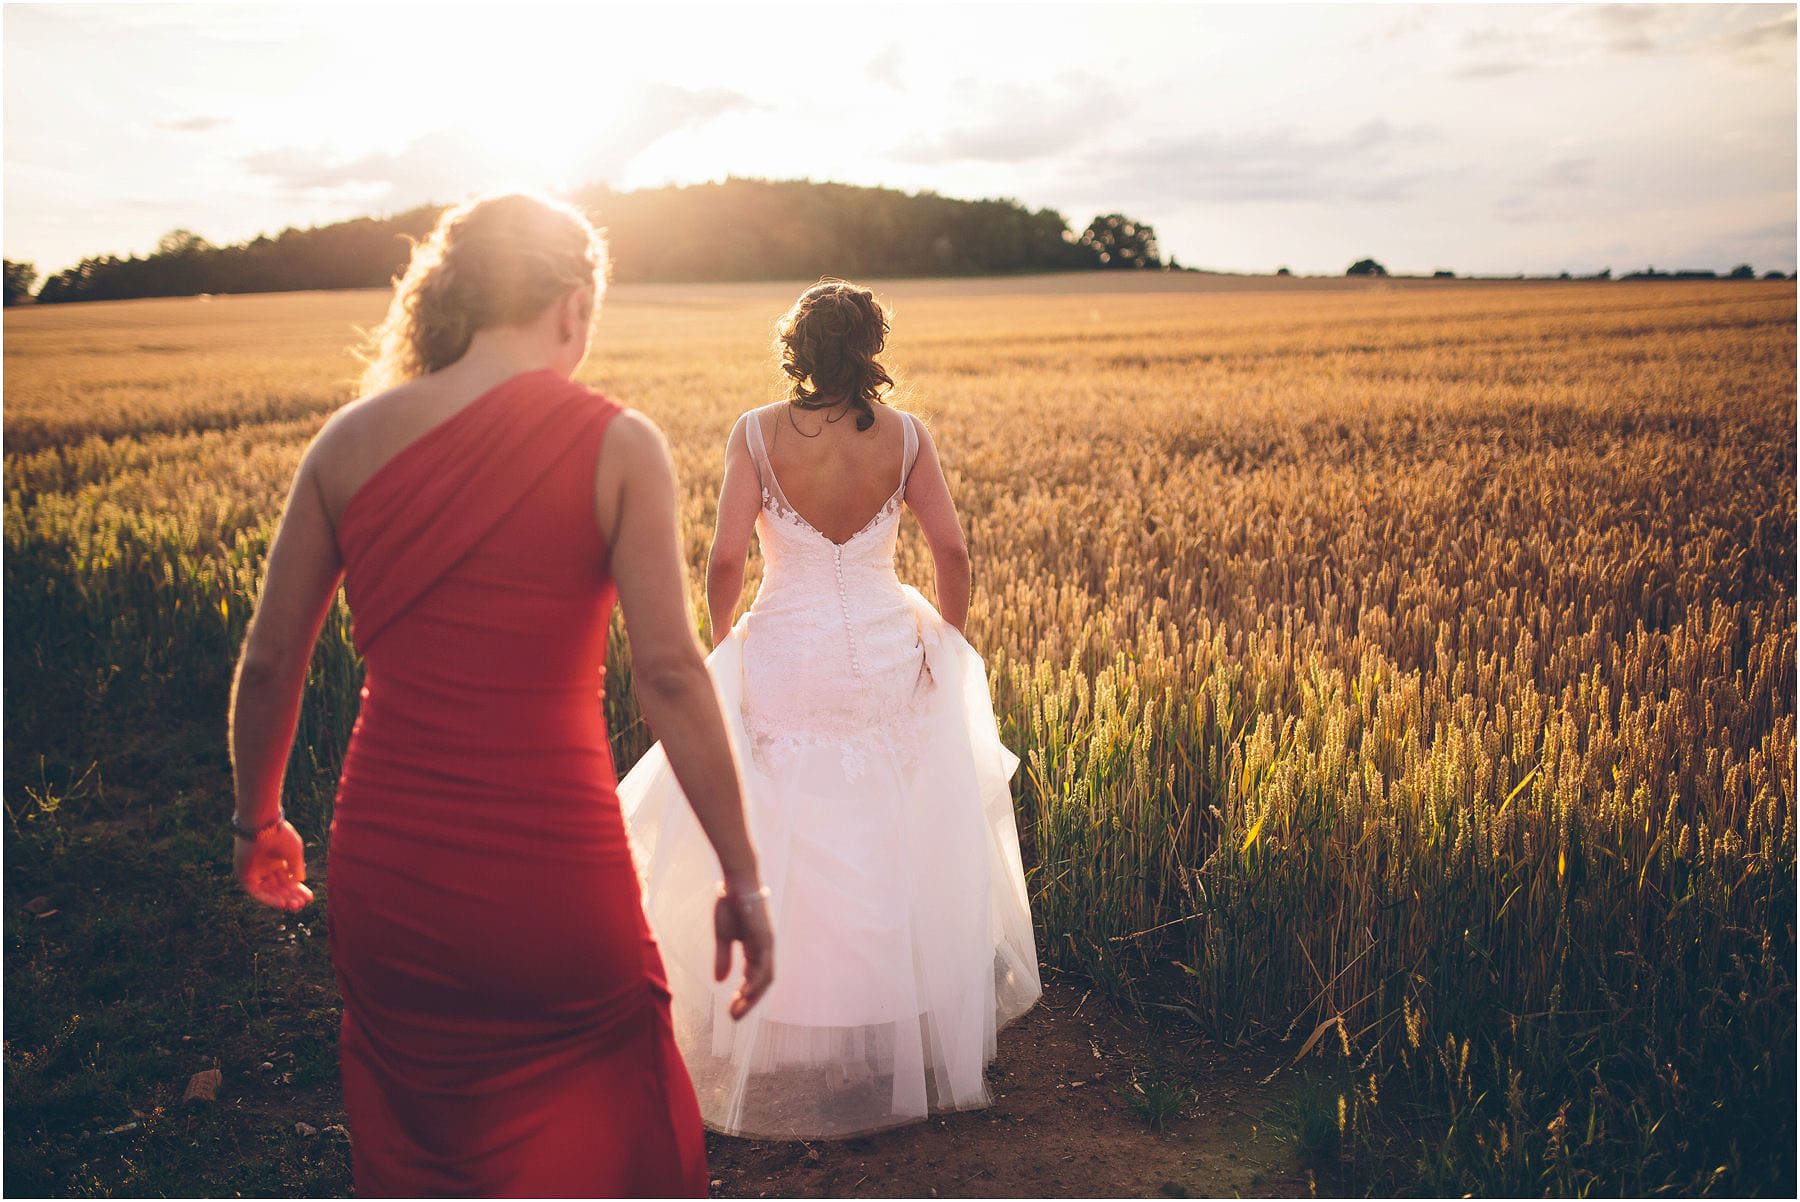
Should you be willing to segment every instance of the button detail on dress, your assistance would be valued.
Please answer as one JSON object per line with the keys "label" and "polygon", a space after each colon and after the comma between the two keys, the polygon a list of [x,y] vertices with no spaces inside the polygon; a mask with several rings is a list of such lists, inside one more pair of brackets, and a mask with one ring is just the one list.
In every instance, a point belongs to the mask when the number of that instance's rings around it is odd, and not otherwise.
{"label": "button detail on dress", "polygon": [[853,674],[860,679],[862,674],[858,658],[842,565],[843,545],[833,544],[833,564],[840,601],[849,656],[850,667]]}

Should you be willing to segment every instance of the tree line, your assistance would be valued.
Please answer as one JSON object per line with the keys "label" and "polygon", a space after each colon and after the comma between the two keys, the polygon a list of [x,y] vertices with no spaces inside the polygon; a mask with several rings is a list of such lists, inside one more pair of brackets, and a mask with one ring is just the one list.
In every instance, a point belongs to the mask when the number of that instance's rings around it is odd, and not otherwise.
{"label": "tree line", "polygon": [[[1748,280],[1758,278],[1751,264],[1742,263],[1723,274],[1712,270],[1700,269],[1659,272],[1653,266],[1644,271],[1634,272],[1617,277],[1623,280],[1713,280],[1717,279]],[[1348,276],[1389,276],[1389,271],[1383,264],[1371,258],[1363,258],[1351,264],[1344,273]],[[1490,278],[1525,278],[1570,280],[1576,278],[1567,270],[1554,277],[1547,276],[1527,277],[1522,274],[1516,277],[1485,277]],[[1795,278],[1778,270],[1769,270],[1762,275],[1763,280],[1779,280]],[[1590,276],[1580,278],[1604,281],[1613,279],[1611,268],[1607,267]],[[1447,269],[1437,269],[1432,274],[1433,278],[1457,278],[1457,273]],[[1292,275],[1286,266],[1276,272],[1281,276]],[[1484,278],[1477,275],[1466,278]]]}
{"label": "tree line", "polygon": [[[845,184],[731,178],[722,182],[626,191],[594,186],[570,198],[607,230],[614,280],[674,282],[813,278],[821,275],[856,276],[966,275],[1163,266],[1152,226],[1117,213],[1098,216],[1078,235],[1054,208],[1031,210],[1012,200],[971,200]],[[148,256],[95,256],[46,279],[34,299],[41,303],[186,295],[384,287],[406,265],[412,240],[426,235],[444,206],[427,205],[385,218],[364,217],[218,247],[186,229],[171,231]],[[28,299],[36,273],[30,264],[6,263],[6,304]]]}

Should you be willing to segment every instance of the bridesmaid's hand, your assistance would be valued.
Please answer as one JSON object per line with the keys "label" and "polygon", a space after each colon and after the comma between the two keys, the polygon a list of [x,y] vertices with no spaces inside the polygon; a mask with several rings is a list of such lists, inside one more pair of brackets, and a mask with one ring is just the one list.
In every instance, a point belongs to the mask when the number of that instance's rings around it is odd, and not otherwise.
{"label": "bridesmaid's hand", "polygon": [[745,961],[744,980],[730,1001],[729,1012],[733,1020],[739,1020],[762,998],[773,980],[773,935],[768,905],[765,897],[749,899],[723,896],[716,902],[714,919],[716,943],[714,974],[716,981],[724,981],[729,973],[733,943],[742,944]]}
{"label": "bridesmaid's hand", "polygon": [[313,901],[314,895],[304,883],[306,875],[303,840],[295,828],[285,820],[260,834],[254,841],[234,837],[234,875],[248,894],[260,903],[285,912],[297,912]]}

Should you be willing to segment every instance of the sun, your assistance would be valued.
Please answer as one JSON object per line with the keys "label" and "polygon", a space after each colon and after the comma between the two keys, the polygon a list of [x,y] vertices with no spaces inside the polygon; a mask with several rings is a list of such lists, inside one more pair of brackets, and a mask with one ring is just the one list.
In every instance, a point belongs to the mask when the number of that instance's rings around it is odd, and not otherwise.
{"label": "sun", "polygon": [[621,47],[656,43],[649,10],[614,6],[543,8],[523,6],[474,14],[449,8],[442,19],[394,27],[378,44],[404,46],[404,55],[383,54],[380,69],[366,74],[357,84],[359,100],[382,126],[382,142],[416,146],[423,176],[470,179],[472,192],[524,188],[560,193],[598,181],[596,174],[614,174],[635,152],[643,115],[643,80],[621,66]]}

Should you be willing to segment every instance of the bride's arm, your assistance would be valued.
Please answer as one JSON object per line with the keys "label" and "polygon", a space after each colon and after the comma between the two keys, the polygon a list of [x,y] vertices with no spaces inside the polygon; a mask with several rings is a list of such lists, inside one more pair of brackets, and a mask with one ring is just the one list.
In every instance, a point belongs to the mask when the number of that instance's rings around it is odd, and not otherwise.
{"label": "bride's arm", "polygon": [[715,648],[730,632],[733,616],[743,589],[748,546],[760,505],[760,483],[748,447],[744,421],[756,419],[748,415],[735,425],[727,444],[725,471],[719,499],[715,533],[708,559],[706,585],[710,641]]}
{"label": "bride's arm", "polygon": [[958,515],[946,481],[933,439],[923,423],[918,423],[920,449],[907,484],[905,499],[918,521],[934,560],[938,608],[945,621],[964,634],[972,585],[970,558]]}

